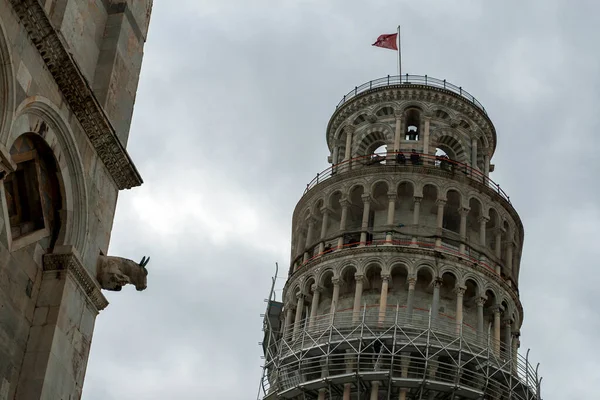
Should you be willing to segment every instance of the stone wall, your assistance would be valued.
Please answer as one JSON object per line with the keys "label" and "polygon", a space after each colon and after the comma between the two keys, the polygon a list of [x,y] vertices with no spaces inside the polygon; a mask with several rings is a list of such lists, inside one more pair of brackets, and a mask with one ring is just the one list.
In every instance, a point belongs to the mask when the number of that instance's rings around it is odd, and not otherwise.
{"label": "stone wall", "polygon": [[[90,106],[97,119],[108,118],[122,144],[127,141],[152,1],[118,1],[34,0],[0,0],[0,156],[0,177],[11,176],[19,167],[10,151],[17,138],[27,133],[40,139],[41,147],[50,151],[56,163],[56,173],[60,186],[60,207],[53,210],[59,221],[59,229],[40,229],[27,235],[14,238],[10,228],[16,216],[9,214],[6,186],[0,183],[0,399],[80,399],[96,314],[107,305],[95,277],[98,254],[107,254],[119,187],[113,171],[92,140],[111,131],[82,124],[72,99],[61,90],[66,81],[58,81],[54,67],[41,53],[49,48],[61,48],[72,54],[72,61],[62,58],[65,63],[73,62],[83,77],[83,85],[93,89],[96,99]],[[49,20],[60,40],[37,43],[23,20],[25,14]],[[44,149],[35,148],[36,155]]]}

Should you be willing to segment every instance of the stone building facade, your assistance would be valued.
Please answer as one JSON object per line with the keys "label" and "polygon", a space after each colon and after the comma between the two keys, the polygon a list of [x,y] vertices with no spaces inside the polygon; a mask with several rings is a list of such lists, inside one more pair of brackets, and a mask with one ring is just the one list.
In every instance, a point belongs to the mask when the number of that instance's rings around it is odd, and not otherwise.
{"label": "stone building facade", "polygon": [[540,378],[527,357],[519,355],[519,338],[524,316],[518,282],[524,234],[522,223],[507,194],[489,177],[497,141],[496,130],[482,105],[461,87],[429,77],[404,75],[368,82],[348,93],[338,105],[325,130],[331,166],[311,180],[293,212],[291,262],[281,303],[270,300],[265,319],[265,363],[261,399],[417,400],[426,399],[503,399],[540,400]]}
{"label": "stone building facade", "polygon": [[141,185],[142,180],[127,152],[126,147],[153,0],[0,0],[0,180],[0,323],[0,400],[25,399],[71,400],[80,399],[96,316],[108,303],[100,289],[104,287],[118,291],[124,283],[134,283],[139,290],[145,288],[146,269],[129,261],[106,256],[119,191]]}

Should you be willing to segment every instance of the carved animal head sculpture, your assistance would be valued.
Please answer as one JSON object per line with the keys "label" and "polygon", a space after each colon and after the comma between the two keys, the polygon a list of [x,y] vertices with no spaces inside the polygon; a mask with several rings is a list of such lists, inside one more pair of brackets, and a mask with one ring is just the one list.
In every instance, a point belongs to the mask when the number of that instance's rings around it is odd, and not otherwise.
{"label": "carved animal head sculpture", "polygon": [[151,258],[145,256],[138,264],[132,260],[120,257],[106,256],[101,255],[98,259],[97,270],[97,278],[102,288],[106,290],[116,291],[120,291],[125,284],[133,284],[139,292],[147,288],[147,277],[148,273],[146,266]]}

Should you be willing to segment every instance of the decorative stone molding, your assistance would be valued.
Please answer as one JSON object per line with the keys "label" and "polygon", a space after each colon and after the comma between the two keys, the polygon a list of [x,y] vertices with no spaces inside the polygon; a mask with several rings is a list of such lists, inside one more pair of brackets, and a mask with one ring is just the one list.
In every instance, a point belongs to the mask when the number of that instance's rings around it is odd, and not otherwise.
{"label": "decorative stone molding", "polygon": [[118,189],[128,189],[142,184],[142,179],[123,145],[118,138],[104,110],[96,98],[89,84],[72,56],[51,23],[41,3],[37,0],[10,0],[11,4],[27,31],[31,40],[39,52],[48,69],[54,78],[67,103],[79,122],[114,181]]}
{"label": "decorative stone molding", "polygon": [[44,272],[59,271],[63,271],[72,276],[86,295],[89,302],[95,307],[97,311],[101,311],[107,307],[109,303],[102,293],[100,287],[84,267],[79,258],[73,251],[69,253],[56,253],[43,255],[43,268]]}
{"label": "decorative stone molding", "polygon": [[[441,252],[429,249],[405,247],[388,246],[372,247],[356,247],[343,250],[348,257],[365,257],[368,253],[381,257],[389,254],[400,253],[404,255],[410,254],[417,256],[434,256]],[[339,252],[332,252],[312,260],[289,276],[284,289],[284,293],[294,286],[302,287],[302,282],[308,275],[312,274],[317,266],[321,267],[325,265],[330,266],[330,262],[339,260],[340,256]],[[523,308],[517,292],[514,287],[509,286],[501,277],[476,263],[471,263],[471,268],[487,280],[493,283],[507,293],[514,305],[514,310],[519,314],[519,321],[523,321],[524,317]],[[465,264],[466,259],[462,256],[449,253],[443,253],[446,262],[451,262]],[[338,269],[346,263],[337,263],[332,265],[333,269]],[[486,295],[481,297],[484,303],[487,299]]]}
{"label": "decorative stone molding", "polygon": [[456,295],[461,297],[464,296],[464,295],[466,291],[466,287],[462,286],[456,286],[454,290],[456,294]]}
{"label": "decorative stone molding", "polygon": [[476,124],[483,132],[492,150],[496,145],[496,134],[494,126],[485,112],[458,95],[442,88],[413,84],[409,85],[381,87],[364,92],[348,101],[336,110],[329,121],[327,129],[327,139],[329,144],[338,127],[344,123],[346,119],[361,110],[384,102],[405,101],[434,103],[441,107],[450,109],[463,115]]}
{"label": "decorative stone molding", "polygon": [[[476,197],[486,210],[491,204],[500,204],[504,208],[495,210],[505,218],[510,218],[518,231],[522,234],[523,226],[520,218],[513,206],[508,202],[493,189],[482,183],[464,176],[454,175],[436,168],[421,166],[404,167],[403,172],[396,172],[396,176],[400,181],[404,177],[408,177],[418,174],[429,177],[426,182],[425,178],[415,182],[411,180],[415,186],[416,193],[418,193],[419,184],[423,182],[431,183],[434,178],[438,183],[438,191],[443,188],[446,180],[451,180],[455,187],[461,188],[460,192],[465,198]],[[303,196],[297,204],[293,214],[292,225],[297,226],[298,214],[314,201],[322,197],[327,199],[327,194],[339,190],[343,192],[344,196],[348,195],[347,190],[356,184],[361,184],[366,188],[379,179],[382,175],[389,176],[389,170],[386,166],[372,167],[366,168],[358,168],[342,172],[320,183]],[[396,182],[388,182],[392,187]]]}

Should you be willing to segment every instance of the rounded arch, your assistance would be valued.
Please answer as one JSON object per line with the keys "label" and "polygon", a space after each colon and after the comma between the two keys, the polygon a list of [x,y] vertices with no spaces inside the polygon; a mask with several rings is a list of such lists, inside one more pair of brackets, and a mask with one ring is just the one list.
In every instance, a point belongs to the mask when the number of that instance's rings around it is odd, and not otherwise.
{"label": "rounded arch", "polygon": [[409,192],[413,194],[413,196],[416,190],[416,185],[414,181],[410,179],[406,178],[402,178],[397,182],[396,187],[396,192],[398,193],[405,192]]}
{"label": "rounded arch", "polygon": [[[417,276],[417,281],[419,276],[420,275],[424,273],[427,273],[431,275],[431,279],[433,279],[438,276],[434,266],[429,263],[425,262],[418,264],[414,269],[414,275]],[[431,282],[427,282],[428,285]]]}
{"label": "rounded arch", "polygon": [[481,288],[482,287],[478,279],[472,276],[467,276],[462,283],[462,286],[465,287],[465,296],[466,300],[471,300],[483,295]]}
{"label": "rounded arch", "polygon": [[3,142],[7,148],[11,147],[15,140],[22,134],[28,132],[35,133],[50,147],[58,165],[58,175],[62,191],[63,213],[57,245],[68,244],[74,245],[80,252],[85,253],[85,238],[88,227],[88,205],[87,186],[84,178],[85,174],[83,163],[74,135],[66,121],[62,117],[60,111],[50,100],[40,96],[26,98],[17,109],[15,115],[10,134]]}
{"label": "rounded arch", "polygon": [[325,202],[323,198],[317,198],[313,203],[311,208],[311,212],[313,216],[320,216],[321,212],[320,210],[322,209],[325,204]]}
{"label": "rounded arch", "polygon": [[363,267],[361,269],[360,273],[364,274],[365,276],[368,274],[373,273],[373,271],[379,270],[380,275],[381,274],[383,273],[383,268],[384,268],[379,259],[375,259],[370,259],[365,262]]}
{"label": "rounded arch", "polygon": [[435,118],[442,120],[449,120],[450,118],[451,111],[447,110],[443,108],[436,108],[432,113]]}
{"label": "rounded arch", "polygon": [[368,114],[363,112],[364,113],[360,113],[356,118],[354,118],[353,122],[352,122],[354,126],[357,126],[363,123],[368,121],[369,116]]}
{"label": "rounded arch", "polygon": [[315,276],[311,274],[311,275],[306,277],[302,285],[302,292],[307,294],[312,292],[312,285],[313,285],[318,282]]}
{"label": "rounded arch", "polygon": [[378,117],[393,117],[395,112],[394,108],[391,105],[387,104],[389,105],[384,105],[377,108],[374,114]]}
{"label": "rounded arch", "polygon": [[462,207],[466,206],[464,202],[464,196],[463,194],[458,187],[452,186],[446,186],[443,191],[443,199],[444,197],[447,201],[449,200],[449,196],[451,197],[455,196],[458,202],[457,206]]}
{"label": "rounded arch", "polygon": [[385,178],[381,178],[374,181],[370,184],[369,191],[368,193],[372,196],[376,196],[382,193],[386,195],[389,190],[390,186],[391,186],[389,181]]}
{"label": "rounded arch", "polygon": [[451,274],[455,280],[455,283],[458,284],[461,282],[461,275],[459,271],[455,266],[448,264],[446,264],[439,268],[438,272],[438,276],[442,278],[444,274]]}
{"label": "rounded arch", "polygon": [[487,298],[485,305],[486,308],[491,307],[493,307],[499,305],[498,299],[497,290],[496,288],[489,285],[482,290]]}
{"label": "rounded arch", "polygon": [[0,93],[4,93],[0,98],[0,136],[2,143],[6,143],[10,130],[10,122],[13,115],[15,104],[15,79],[12,58],[8,44],[6,40],[7,36],[4,27],[5,25],[1,17],[0,20]]}
{"label": "rounded arch", "polygon": [[483,296],[484,294],[483,287],[485,286],[484,284],[479,277],[471,272],[466,272],[462,277],[461,281],[460,281],[463,286],[467,286],[468,281],[471,281],[473,285],[477,288],[477,295],[479,296]]}
{"label": "rounded arch", "polygon": [[350,273],[357,273],[359,269],[358,268],[354,263],[348,263],[339,268],[339,278],[343,278],[344,277]]}
{"label": "rounded arch", "polygon": [[295,295],[299,292],[300,292],[300,289],[302,282],[298,280],[297,280],[291,284],[286,291],[284,299],[285,299],[284,302],[291,305],[295,305],[296,301]]}
{"label": "rounded arch", "polygon": [[445,152],[450,159],[460,162],[464,163],[468,162],[466,153],[464,147],[462,143],[462,138],[454,132],[442,130],[439,130],[434,133],[431,143],[432,142],[433,147],[439,148]]}
{"label": "rounded arch", "polygon": [[329,279],[331,281],[336,278],[335,269],[330,267],[320,271],[316,278],[316,282],[321,286],[325,286]]}
{"label": "rounded arch", "polygon": [[343,196],[342,190],[338,188],[334,190],[328,195],[326,203],[327,207],[332,207],[337,203],[335,202],[339,203],[340,200]]}
{"label": "rounded arch", "polygon": [[381,145],[389,145],[393,144],[394,138],[394,133],[392,129],[389,125],[381,123],[376,123],[367,127],[358,134],[355,134],[352,147],[352,152],[354,156],[366,155],[371,153]]}
{"label": "rounded arch", "polygon": [[403,260],[394,260],[390,267],[389,268],[389,274],[393,274],[399,271],[402,271],[405,275],[409,275],[410,273],[410,269],[408,265],[408,262]]}
{"label": "rounded arch", "polygon": [[346,194],[346,196],[350,199],[354,193],[356,193],[360,192],[361,195],[365,193],[367,193],[366,188],[366,184],[362,182],[356,182],[351,185]]}

